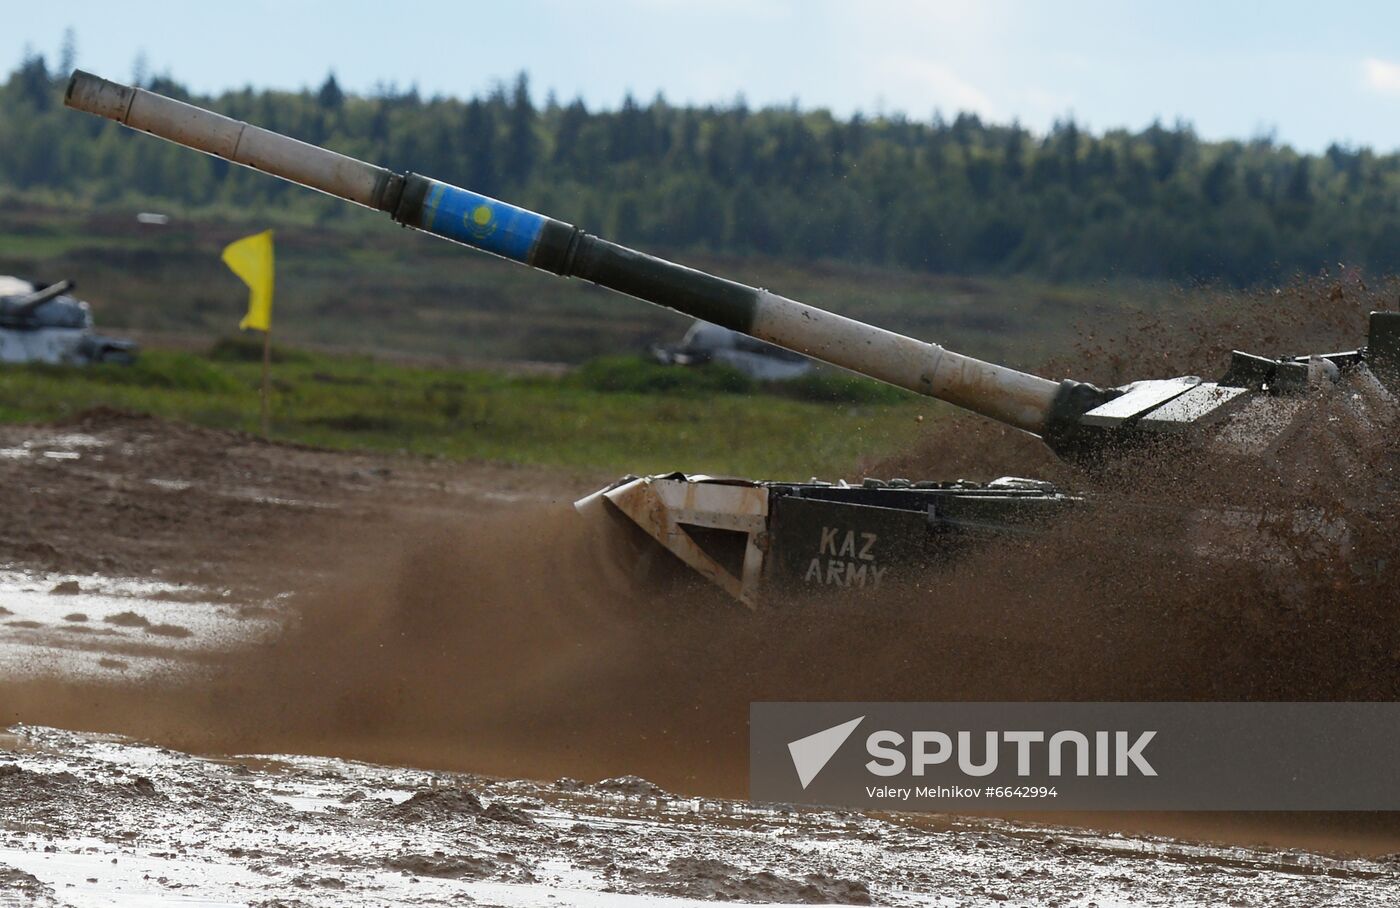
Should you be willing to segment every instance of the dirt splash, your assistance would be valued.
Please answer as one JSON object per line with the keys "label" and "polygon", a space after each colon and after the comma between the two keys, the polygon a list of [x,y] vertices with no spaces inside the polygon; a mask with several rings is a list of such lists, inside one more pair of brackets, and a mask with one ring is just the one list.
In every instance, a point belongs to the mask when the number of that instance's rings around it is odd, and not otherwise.
{"label": "dirt splash", "polygon": [[[139,693],[34,685],[6,690],[9,718],[125,731],[205,752],[301,751],[525,777],[645,775],[678,792],[738,794],[746,784],[747,703],[764,699],[1222,699],[1400,699],[1400,617],[1392,603],[1399,583],[1394,436],[1360,420],[1342,421],[1323,398],[1289,443],[1264,462],[1242,462],[1188,447],[1134,453],[1096,474],[1054,462],[1038,442],[988,426],[949,421],[935,426],[919,452],[870,471],[919,477],[1046,475],[1091,494],[1095,505],[1034,540],[998,542],[930,572],[914,589],[871,603],[794,601],[751,615],[696,582],[631,593],[614,587],[596,565],[593,531],[565,507],[523,509],[468,521],[419,521],[341,530],[334,546],[321,537],[307,551],[336,551],[340,567],[332,579],[299,595],[297,623],[276,643],[238,653],[207,683]],[[1177,360],[1161,362],[1168,341],[1144,328],[1137,343],[1103,345],[1078,374],[1107,384],[1133,377],[1220,371],[1224,345],[1291,353],[1354,346],[1364,334],[1363,312],[1385,301],[1358,283],[1238,300],[1184,333],[1199,340]],[[1241,501],[1268,518],[1212,540],[1205,514],[1237,511]],[[1318,524],[1291,520],[1299,510],[1346,526],[1346,546],[1318,546]],[[1264,549],[1240,548],[1235,557],[1202,557],[1202,546],[1227,549],[1241,538]],[[309,519],[299,534],[320,532]]]}
{"label": "dirt splash", "polygon": [[[524,775],[640,773],[679,790],[737,794],[744,788],[747,703],[760,699],[1253,700],[1400,699],[1400,618],[1392,604],[1400,579],[1394,422],[1356,417],[1346,384],[1309,404],[1289,441],[1264,459],[1226,457],[1211,448],[1182,445],[1134,452],[1093,473],[1059,464],[1051,472],[1087,491],[1094,505],[1036,539],[995,543],[954,564],[937,566],[912,590],[861,605],[797,600],[750,616],[694,583],[638,597],[607,586],[595,569],[586,528],[565,511],[543,511],[465,527],[444,526],[407,534],[340,592],[311,598],[301,628],[247,682],[309,693],[279,716],[283,727],[423,745],[416,759],[462,761],[478,769]],[[1301,286],[1223,306],[1184,332],[1199,342],[1178,361],[1146,371],[1163,341],[1142,329],[1142,344],[1115,344],[1108,364],[1086,359],[1106,384],[1118,368],[1165,375],[1219,359],[1228,345],[1281,353],[1342,348],[1364,337],[1365,313],[1391,298],[1356,283]],[[942,426],[933,438],[942,477],[949,462],[988,465],[987,439]],[[1044,449],[1019,440],[994,455],[1035,468],[1046,464]],[[1308,823],[1347,828],[1354,819],[1316,818]]]}

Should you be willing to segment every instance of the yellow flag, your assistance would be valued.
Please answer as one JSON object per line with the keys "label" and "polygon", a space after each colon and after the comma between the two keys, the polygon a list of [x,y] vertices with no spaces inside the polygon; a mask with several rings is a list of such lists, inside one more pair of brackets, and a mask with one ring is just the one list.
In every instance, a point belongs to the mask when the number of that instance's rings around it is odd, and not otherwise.
{"label": "yellow flag", "polygon": [[255,329],[270,332],[274,282],[273,230],[267,230],[260,233],[243,238],[228,245],[222,253],[222,260],[250,289],[249,307],[246,315],[240,323],[240,329]]}

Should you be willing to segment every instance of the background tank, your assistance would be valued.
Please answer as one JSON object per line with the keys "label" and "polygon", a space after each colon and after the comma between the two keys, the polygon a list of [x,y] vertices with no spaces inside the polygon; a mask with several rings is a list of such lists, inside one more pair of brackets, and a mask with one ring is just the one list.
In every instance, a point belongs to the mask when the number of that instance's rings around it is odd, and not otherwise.
{"label": "background tank", "polygon": [[728,329],[702,321],[696,321],[687,331],[679,344],[656,346],[652,354],[662,365],[697,366],[713,363],[724,364],[758,381],[783,381],[804,375],[812,371],[814,365],[806,357]]}
{"label": "background tank", "polygon": [[44,286],[10,276],[0,276],[0,362],[79,365],[104,362],[128,364],[135,362],[138,347],[134,342],[94,333],[89,304],[68,294],[76,286],[68,279]]}
{"label": "background tank", "polygon": [[[1190,438],[1229,456],[1264,458],[1294,431],[1307,396],[1325,395],[1345,418],[1367,424],[1393,425],[1400,358],[1400,313],[1374,313],[1368,346],[1347,352],[1273,357],[1236,353],[1220,378],[1211,382],[1195,376],[1143,380],[1107,390],[1069,379],[1057,382],[984,361],[611,243],[569,224],[417,174],[396,173],[162,96],[78,72],[67,87],[66,105],[389,214],[398,223],[557,275],[583,279],[770,344],[942,400],[1040,437],[1058,455],[1094,466],[1145,442]],[[1078,500],[1036,480],[1006,479],[983,486],[953,480],[846,484],[754,482],[674,475],[627,479],[579,502],[580,511],[618,519],[634,539],[638,532],[737,598],[754,605],[774,586],[829,590],[878,589],[950,552],[967,539],[1034,528],[1046,518],[1077,506]]]}

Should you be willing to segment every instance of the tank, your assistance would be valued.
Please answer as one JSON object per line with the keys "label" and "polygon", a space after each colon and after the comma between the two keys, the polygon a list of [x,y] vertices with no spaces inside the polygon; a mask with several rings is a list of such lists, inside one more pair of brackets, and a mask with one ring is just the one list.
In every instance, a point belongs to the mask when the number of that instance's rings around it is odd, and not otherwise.
{"label": "tank", "polygon": [[686,332],[679,344],[655,346],[652,355],[660,364],[682,366],[701,366],[713,363],[722,364],[758,381],[785,381],[808,374],[813,370],[813,363],[805,357],[734,331],[697,320]]}
{"label": "tank", "polygon": [[[1266,454],[1291,433],[1305,397],[1345,381],[1360,419],[1392,406],[1400,387],[1400,313],[1373,313],[1367,345],[1351,351],[1275,358],[1236,351],[1217,380],[1188,376],[1147,379],[1108,389],[1068,378],[1053,380],[1011,369],[616,244],[569,224],[426,176],[385,169],[175,100],[77,71],[67,87],[66,105],[381,212],[406,226],[564,278],[581,279],[771,345],[950,403],[1039,438],[1059,456],[1091,467],[1146,443],[1185,437],[1245,456]],[[1084,503],[1081,498],[1039,480],[1008,477],[984,485],[959,481],[769,482],[674,474],[626,478],[577,502],[579,512],[616,523],[650,548],[630,550],[619,559],[645,564],[660,551],[753,608],[780,590],[845,594],[885,590],[990,535],[1031,532]]]}
{"label": "tank", "polygon": [[89,304],[70,295],[76,284],[69,279],[49,284],[38,284],[12,276],[0,276],[0,363],[40,363],[60,365],[84,365],[92,363],[134,363],[138,346],[132,341],[95,334]]}

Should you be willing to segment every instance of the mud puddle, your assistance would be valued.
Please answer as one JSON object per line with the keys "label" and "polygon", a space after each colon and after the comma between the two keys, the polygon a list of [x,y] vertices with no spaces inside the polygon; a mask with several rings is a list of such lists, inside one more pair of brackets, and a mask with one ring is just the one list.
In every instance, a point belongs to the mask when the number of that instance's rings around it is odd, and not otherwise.
{"label": "mud puddle", "polygon": [[126,578],[0,570],[0,677],[15,680],[58,678],[73,680],[132,681],[174,676],[193,670],[204,654],[268,639],[277,633],[282,609],[277,602],[243,602],[227,590]]}
{"label": "mud puddle", "polygon": [[289,755],[202,758],[117,737],[21,726],[0,737],[0,903],[67,905],[364,905],[394,903],[515,905],[691,905],[738,902],[922,905],[1159,905],[1388,904],[1400,885],[1400,863],[1382,860],[1341,860],[1298,852],[1199,845],[991,820],[870,815],[675,796],[639,778],[542,783]]}

